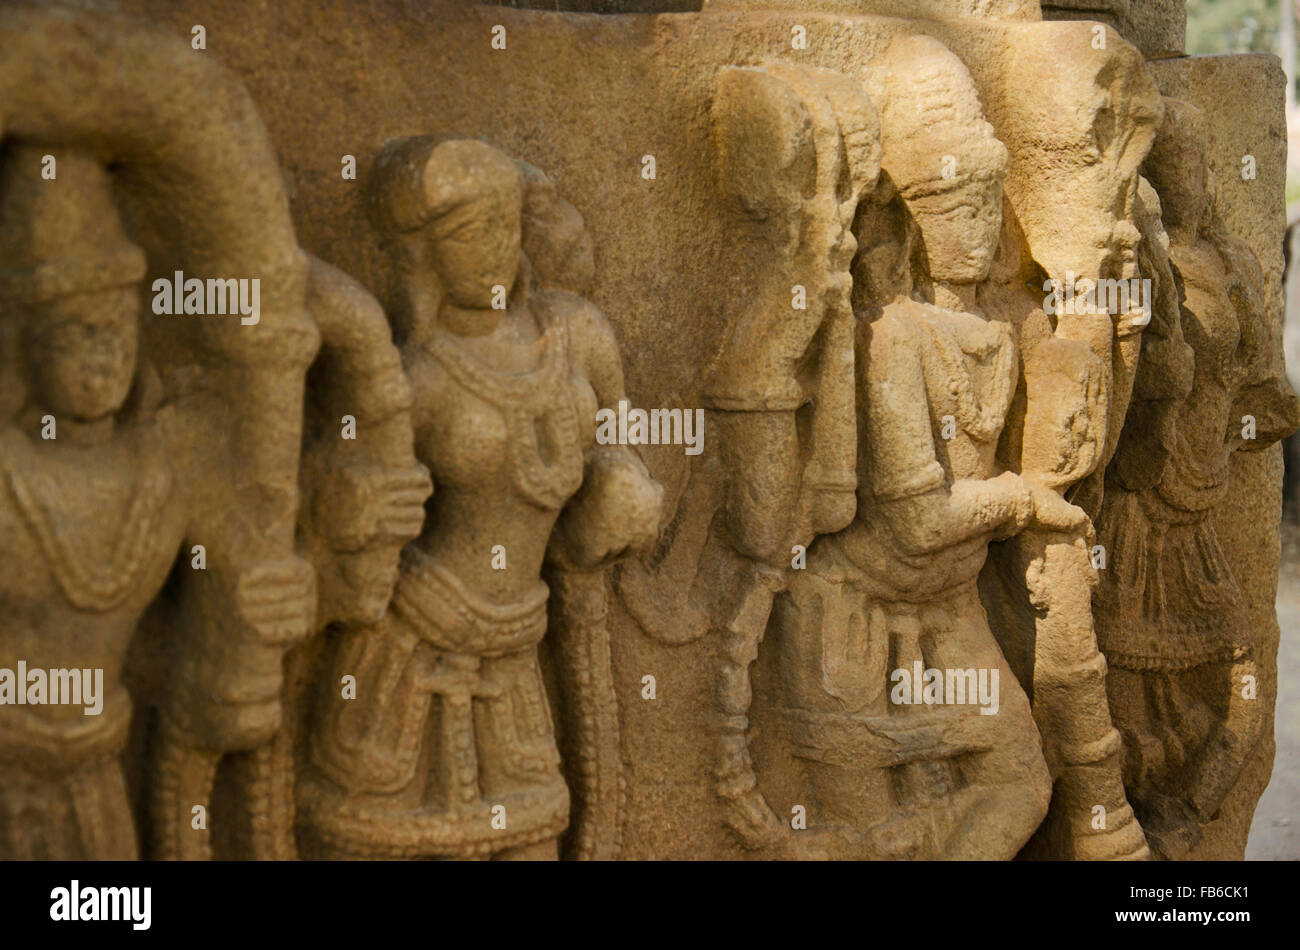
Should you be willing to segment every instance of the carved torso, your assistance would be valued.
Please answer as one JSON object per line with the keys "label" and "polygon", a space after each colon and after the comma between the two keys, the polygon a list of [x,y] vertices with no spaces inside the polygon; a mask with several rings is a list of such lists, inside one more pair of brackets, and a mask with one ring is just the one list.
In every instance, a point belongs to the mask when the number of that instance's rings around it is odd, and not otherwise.
{"label": "carved torso", "polygon": [[984,479],[996,474],[996,446],[1015,385],[1017,366],[1014,341],[1006,325],[908,300],[893,303],[872,326],[871,359],[862,398],[871,436],[862,447],[863,487],[859,502],[860,519],[833,540],[870,577],[881,584],[880,595],[899,600],[927,599],[934,594],[970,582],[983,566],[988,539],[976,536],[943,550],[914,555],[900,550],[893,540],[885,508],[893,502],[944,488],[961,479]]}
{"label": "carved torso", "polygon": [[[1006,325],[988,321],[971,314],[914,304],[910,315],[923,335],[919,341],[936,452],[952,480],[990,477],[995,471],[994,454],[1015,386],[1016,348]],[[955,432],[945,432],[945,425],[955,426]]]}
{"label": "carved torso", "polygon": [[[416,544],[451,566],[466,583],[495,601],[508,602],[536,583],[549,535],[561,508],[581,485],[585,450],[593,443],[596,399],[592,388],[572,364],[566,316],[557,308],[546,306],[544,294],[530,299],[542,333],[530,348],[531,369],[516,373],[501,372],[467,350],[452,334],[439,332],[409,359],[416,379],[417,455],[430,469],[437,487],[426,533]],[[492,548],[499,544],[505,549],[508,570],[492,569]]]}
{"label": "carved torso", "polygon": [[[8,569],[0,586],[0,611],[8,620],[0,636],[0,667],[15,668],[18,660],[46,668],[102,667],[110,700],[126,703],[118,681],[127,647],[139,616],[158,593],[174,561],[184,525],[182,509],[175,502],[175,484],[160,430],[151,422],[125,431],[106,444],[86,448],[52,442],[36,445],[14,427],[1,432],[4,486],[0,494],[0,534],[6,538]],[[76,721],[84,715],[80,706],[26,706],[26,713],[54,721]]]}

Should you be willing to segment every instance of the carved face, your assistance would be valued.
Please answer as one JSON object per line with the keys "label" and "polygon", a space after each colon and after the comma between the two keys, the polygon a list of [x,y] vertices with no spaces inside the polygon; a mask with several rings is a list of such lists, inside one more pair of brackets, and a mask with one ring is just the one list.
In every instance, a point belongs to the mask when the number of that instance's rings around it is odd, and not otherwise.
{"label": "carved face", "polygon": [[138,349],[138,288],[132,287],[74,295],[33,305],[29,309],[27,349],[34,393],[40,405],[56,415],[68,415],[80,421],[94,421],[116,413],[126,401],[134,379]]}
{"label": "carved face", "polygon": [[429,225],[434,265],[442,285],[452,302],[467,309],[490,309],[493,304],[495,286],[505,287],[507,293],[513,288],[520,265],[522,194],[517,190],[488,195],[463,203],[442,215]]}
{"label": "carved face", "polygon": [[909,203],[922,236],[932,278],[959,284],[978,283],[987,277],[999,244],[1002,219],[1002,186],[999,178],[968,182],[955,189],[913,200]]}
{"label": "carved face", "polygon": [[986,280],[998,247],[1001,229],[1002,189],[1009,165],[1009,152],[984,114],[973,79],[963,62],[937,39],[913,35],[892,40],[880,65],[883,80],[891,90],[881,114],[882,164],[916,222],[932,280],[967,285]]}

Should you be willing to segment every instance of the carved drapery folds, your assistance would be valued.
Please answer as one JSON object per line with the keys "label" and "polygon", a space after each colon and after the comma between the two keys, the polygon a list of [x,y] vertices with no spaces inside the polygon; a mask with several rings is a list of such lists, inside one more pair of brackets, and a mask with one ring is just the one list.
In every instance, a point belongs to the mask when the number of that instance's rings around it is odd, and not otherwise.
{"label": "carved drapery folds", "polygon": [[[653,50],[600,19],[500,12],[532,32],[516,101],[474,106],[505,74],[457,51],[447,100],[386,104],[396,118],[357,117],[342,175],[321,186],[307,156],[334,148],[293,122],[298,95],[262,81],[266,126],[243,83],[208,53],[124,16],[8,6],[0,20],[0,622],[0,858],[620,858],[624,857],[1130,859],[1200,857],[1248,775],[1272,713],[1256,688],[1275,667],[1222,515],[1250,462],[1300,425],[1300,405],[1279,374],[1271,266],[1226,190],[1210,117],[1115,30],[1158,50],[1173,33],[1122,3],[1100,24],[1068,21],[1077,4],[934,2],[714,2],[655,22],[683,40]],[[591,40],[610,44],[608,113],[634,116],[620,136],[659,135],[633,181],[566,125],[564,80],[529,51]],[[648,246],[680,258],[680,275],[638,265]],[[68,704],[63,687],[85,674],[85,703]]]}

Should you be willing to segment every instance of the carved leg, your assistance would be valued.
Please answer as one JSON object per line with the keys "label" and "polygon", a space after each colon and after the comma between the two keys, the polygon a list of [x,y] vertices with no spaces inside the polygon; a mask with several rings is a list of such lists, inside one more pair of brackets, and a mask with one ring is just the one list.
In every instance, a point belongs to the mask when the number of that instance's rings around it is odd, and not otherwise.
{"label": "carved leg", "polygon": [[1051,799],[1051,775],[1034,731],[1034,718],[1027,695],[1018,683],[989,628],[988,619],[974,590],[956,594],[946,607],[938,605],[923,615],[922,639],[924,666],[944,670],[974,669],[986,686],[976,686],[974,695],[967,693],[965,704],[956,704],[937,714],[948,720],[928,762],[931,793],[916,803],[931,814],[940,833],[940,850],[931,857],[944,860],[1009,859],[1015,856],[1043,822]]}
{"label": "carved leg", "polygon": [[138,856],[134,828],[123,775],[115,753],[65,772],[53,774],[26,769],[16,763],[8,762],[0,792],[0,860],[135,860]]}

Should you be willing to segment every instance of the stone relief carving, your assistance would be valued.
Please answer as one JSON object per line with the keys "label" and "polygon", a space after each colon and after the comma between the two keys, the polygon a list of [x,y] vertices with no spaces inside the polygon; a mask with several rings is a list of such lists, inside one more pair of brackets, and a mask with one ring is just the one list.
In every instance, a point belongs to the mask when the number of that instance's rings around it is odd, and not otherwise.
{"label": "stone relief carving", "polygon": [[[657,526],[659,490],[627,447],[594,445],[596,411],[623,398],[620,358],[601,312],[568,290],[532,288],[528,257],[521,255],[525,177],[516,162],[481,142],[421,138],[399,142],[380,160],[374,204],[405,278],[403,309],[409,321],[402,357],[412,382],[414,446],[438,484],[422,536],[403,550],[401,572],[387,613],[372,626],[350,626],[342,632],[320,686],[318,713],[299,799],[305,833],[323,857],[557,857],[557,840],[568,824],[570,797],[562,772],[536,650],[548,627],[548,586],[539,576],[547,560],[559,573],[558,638],[565,642],[560,677],[591,721],[582,755],[584,817],[593,822],[617,818],[601,799],[617,794],[617,763],[600,746],[617,735],[617,719],[607,696],[581,697],[584,690],[608,691],[608,650],[599,616],[604,582],[593,585],[588,574],[650,539]],[[588,852],[606,848],[614,829],[583,828],[578,839]],[[354,675],[358,698],[341,698],[337,684]],[[493,308],[493,297],[509,290],[509,308]]]}
{"label": "stone relief carving", "polygon": [[[5,555],[15,564],[4,600],[6,666],[50,667],[50,686],[71,672],[95,672],[103,707],[93,718],[47,694],[29,708],[5,708],[4,857],[130,858],[139,848],[119,762],[133,716],[132,697],[122,686],[132,634],[176,566],[169,596],[180,617],[167,648],[165,686],[149,698],[160,713],[160,754],[149,793],[163,818],[150,829],[161,843],[190,823],[192,805],[209,801],[209,763],[223,751],[256,746],[273,735],[279,715],[281,655],[308,632],[314,581],[309,565],[294,556],[290,536],[296,451],[282,451],[299,430],[302,374],[318,342],[301,308],[305,266],[292,235],[278,175],[235,190],[233,169],[275,171],[265,133],[243,88],[220,67],[188,60],[181,45],[167,41],[147,63],[137,54],[159,37],[114,17],[10,7],[0,14],[0,43],[13,52],[4,65],[3,305],[6,323]],[[172,265],[268,278],[255,340],[231,332],[240,322],[185,327],[142,312],[145,274]],[[150,234],[150,257],[126,236],[112,189],[114,181],[133,186],[136,230]],[[225,116],[177,124],[200,90]],[[157,237],[179,227],[181,236],[163,250]],[[193,793],[183,804],[172,795],[183,785]],[[221,122],[244,122],[233,135]]]}
{"label": "stone relief carving", "polygon": [[[862,86],[835,72],[771,64],[763,68],[728,69],[719,76],[712,108],[719,181],[748,235],[754,235],[764,252],[747,260],[755,279],[754,294],[739,302],[729,333],[708,371],[704,395],[725,468],[721,483],[707,462],[696,471],[679,505],[671,541],[650,573],[637,561],[625,566],[619,586],[628,608],[652,636],[676,644],[712,633],[723,640],[713,699],[718,713],[717,791],[725,804],[728,823],[748,847],[784,850],[807,842],[789,836],[757,788],[746,737],[751,691],[748,674],[793,551],[805,549],[816,534],[840,529],[852,519],[856,483],[851,282],[849,267],[856,245],[850,229],[858,203],[880,175],[879,115]],[[663,592],[679,584],[693,594],[677,611],[664,612]]]}
{"label": "stone relief carving", "polygon": [[[1231,565],[1223,552],[1210,515],[1229,488],[1229,462],[1233,452],[1264,450],[1300,425],[1300,406],[1282,379],[1274,375],[1265,345],[1263,276],[1255,255],[1245,243],[1226,232],[1216,206],[1216,188],[1203,150],[1204,124],[1199,108],[1180,100],[1166,99],[1165,119],[1149,161],[1151,179],[1160,194],[1170,264],[1177,277],[1180,330],[1190,349],[1191,383],[1163,427],[1150,426],[1165,439],[1154,466],[1149,458],[1120,459],[1107,473],[1106,498],[1099,518],[1100,536],[1116,566],[1097,590],[1098,634],[1113,670],[1109,685],[1112,708],[1125,738],[1125,776],[1154,846],[1163,858],[1185,858],[1229,792],[1262,730],[1263,705],[1248,696],[1259,675],[1253,635]],[[1161,368],[1168,376],[1187,376],[1185,369]],[[1145,448],[1139,443],[1124,448],[1135,455]]]}
{"label": "stone relief carving", "polygon": [[[1251,690],[1271,664],[1216,519],[1244,454],[1264,451],[1300,425],[1300,403],[1279,374],[1266,265],[1228,225],[1204,111],[1158,91],[1141,54],[1113,31],[1156,28],[1119,3],[1098,48],[1086,23],[1040,22],[1031,3],[716,3],[678,17],[704,31],[746,16],[789,30],[779,11],[832,9],[851,38],[842,57],[731,49],[672,91],[695,124],[681,134],[705,170],[685,188],[712,222],[681,224],[676,249],[720,233],[727,288],[711,310],[634,320],[605,301],[626,301],[604,255],[625,248],[601,215],[613,199],[571,188],[580,152],[556,151],[514,106],[479,138],[454,136],[434,112],[371,130],[349,201],[328,212],[356,232],[326,241],[320,192],[288,202],[301,171],[276,109],[270,133],[236,75],[134,20],[83,10],[6,7],[0,16],[0,182],[0,554],[8,566],[0,606],[0,858],[608,859],[629,856],[625,841],[692,823],[717,857],[875,859],[1168,859],[1196,855],[1272,716]],[[600,419],[661,392],[659,356],[622,341],[665,341],[717,316],[675,396],[703,410],[702,452],[666,459],[645,440],[603,437]],[[686,816],[627,788],[642,758],[666,748],[700,764]],[[698,692],[675,681],[670,727],[650,737],[631,712],[644,658],[698,671]],[[58,671],[101,673],[95,713],[53,698]],[[214,285],[235,295],[219,314],[209,309]],[[27,669],[51,672],[35,694]]]}
{"label": "stone relief carving", "polygon": [[[892,199],[861,223],[873,233],[911,231],[895,254],[923,258],[921,300],[913,299],[905,285],[893,299],[872,293],[875,318],[859,322],[862,487],[854,525],[814,544],[778,615],[785,714],[796,755],[806,762],[813,797],[825,812],[816,823],[848,828],[863,857],[1013,856],[1043,818],[1050,789],[1025,697],[1003,662],[979,604],[976,582],[989,538],[1005,537],[1027,526],[1037,509],[1030,484],[1013,473],[997,474],[994,455],[1017,381],[1019,358],[1010,327],[983,316],[975,295],[998,245],[1006,151],[983,118],[971,81],[960,61],[935,40],[902,37],[892,43],[880,68],[912,79],[882,84],[883,165]],[[942,710],[899,702],[894,669],[912,677],[915,663],[923,670],[982,670],[1004,682],[996,715],[981,715],[979,704]],[[887,247],[871,247],[870,276],[892,277]],[[953,154],[957,173],[947,177],[934,157]],[[879,227],[873,218],[895,218]]]}
{"label": "stone relief carving", "polygon": [[[58,151],[64,177],[58,189],[41,189],[33,175],[44,153],[31,147],[9,146],[4,157],[4,295],[12,334],[29,382],[4,424],[6,554],[19,572],[5,598],[6,611],[31,630],[6,644],[7,667],[31,656],[33,666],[100,666],[108,678],[99,718],[84,717],[82,708],[49,706],[6,711],[6,750],[15,760],[5,769],[3,854],[10,858],[134,858],[136,851],[133,822],[117,757],[125,744],[132,706],[118,679],[135,622],[162,585],[185,535],[183,494],[168,453],[179,442],[173,414],[161,416],[138,389],[138,286],[146,271],[144,252],[127,240],[111,201],[109,177],[93,158],[67,150]],[[66,509],[67,488],[112,512],[107,521]],[[64,417],[63,440],[51,451],[32,438],[60,416]],[[44,629],[42,614],[65,630]]]}
{"label": "stone relief carving", "polygon": [[[301,498],[296,546],[317,574],[316,632],[338,625],[361,626],[382,620],[397,583],[401,548],[420,534],[424,521],[424,503],[433,490],[427,468],[415,460],[411,419],[413,396],[386,318],[377,300],[346,274],[310,255],[311,270],[306,305],[321,334],[321,349],[308,372],[300,481]],[[318,636],[286,656],[285,721],[273,741],[231,762],[235,807],[219,852],[233,857],[287,860],[298,855],[295,833],[295,750],[307,739],[311,699],[307,685],[327,654],[326,636]],[[364,438],[341,438],[350,426],[364,434]]]}

